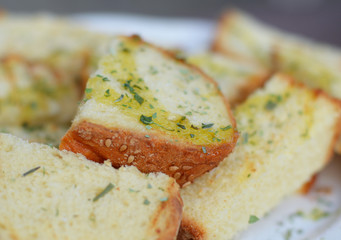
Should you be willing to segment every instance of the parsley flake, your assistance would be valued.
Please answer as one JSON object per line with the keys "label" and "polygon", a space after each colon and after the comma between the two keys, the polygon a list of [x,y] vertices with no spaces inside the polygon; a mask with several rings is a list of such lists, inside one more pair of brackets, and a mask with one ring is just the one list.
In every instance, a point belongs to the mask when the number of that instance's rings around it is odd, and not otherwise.
{"label": "parsley flake", "polygon": [[93,198],[93,202],[97,201],[98,200],[103,197],[115,187],[114,184],[110,183],[109,183],[103,191],[98,194],[98,195]]}
{"label": "parsley flake", "polygon": [[254,215],[250,215],[248,223],[251,224],[252,224],[258,221],[260,219],[258,217]]}

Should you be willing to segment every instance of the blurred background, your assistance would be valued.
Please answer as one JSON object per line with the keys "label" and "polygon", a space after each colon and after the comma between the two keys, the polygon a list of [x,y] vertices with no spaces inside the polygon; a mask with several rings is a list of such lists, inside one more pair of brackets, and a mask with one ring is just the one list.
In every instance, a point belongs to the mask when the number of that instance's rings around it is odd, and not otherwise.
{"label": "blurred background", "polygon": [[211,20],[216,20],[224,9],[231,7],[236,7],[246,11],[256,16],[260,19],[271,24],[312,38],[336,45],[341,47],[341,0],[210,0],[206,1],[196,0],[172,0],[168,1],[156,0],[98,0],[94,1],[86,0],[25,0],[21,1],[9,0],[0,0],[0,7],[10,12],[27,12],[31,13],[35,12],[46,11],[65,15],[79,13],[104,13],[108,14],[116,13],[145,15],[162,17],[179,18],[199,18]]}

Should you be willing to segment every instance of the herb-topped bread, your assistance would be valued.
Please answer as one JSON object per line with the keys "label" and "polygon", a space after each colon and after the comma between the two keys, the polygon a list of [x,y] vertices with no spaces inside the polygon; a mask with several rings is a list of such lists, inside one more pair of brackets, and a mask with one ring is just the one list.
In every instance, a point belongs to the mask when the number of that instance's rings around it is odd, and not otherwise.
{"label": "herb-topped bread", "polygon": [[[45,128],[44,124],[59,124],[63,127],[70,123],[76,112],[78,102],[82,97],[86,81],[91,70],[95,65],[103,47],[109,37],[95,33],[91,33],[75,25],[61,19],[45,16],[34,16],[6,15],[0,17],[0,128],[12,129],[27,128]],[[36,137],[27,136],[31,140]]]}
{"label": "herb-topped bread", "polygon": [[278,203],[283,197],[296,191],[317,172],[325,166],[332,155],[335,141],[338,134],[341,117],[341,103],[331,98],[319,91],[313,91],[294,83],[283,75],[276,75],[266,84],[264,89],[257,90],[242,104],[235,109],[235,115],[241,136],[234,151],[216,168],[195,180],[194,183],[180,191],[184,204],[184,210],[179,239],[230,239],[256,219],[260,218]]}
{"label": "herb-topped bread", "polygon": [[118,167],[122,165],[133,165],[143,172],[162,172],[174,177],[180,185],[189,184],[195,178],[217,166],[233,149],[238,136],[235,126],[235,122],[228,105],[218,88],[215,82],[194,67],[174,58],[170,53],[144,42],[136,36],[130,37],[119,37],[111,45],[109,54],[101,59],[97,70],[88,81],[85,92],[85,97],[70,129],[62,140],[60,148],[83,154],[89,159],[99,162],[110,159],[114,167]]}
{"label": "herb-topped bread", "polygon": [[111,167],[110,163],[101,165],[87,160],[83,156],[68,152],[55,149],[48,146],[35,143],[30,144],[25,141],[13,136],[5,134],[0,134],[0,207],[0,240],[27,240],[66,239],[73,240],[142,239],[168,240],[175,239],[181,219],[182,203],[179,193],[179,187],[173,179],[163,174],[143,174],[134,167],[123,167],[117,170]]}
{"label": "herb-topped bread", "polygon": [[258,88],[262,86],[270,74],[268,70],[260,65],[247,61],[241,60],[237,58],[233,58],[223,54],[210,52],[194,55],[187,58],[188,62],[197,66],[202,69],[205,73],[213,78],[218,84],[222,92],[232,105],[238,104],[247,98],[248,95]]}
{"label": "herb-topped bread", "polygon": [[[331,96],[341,99],[341,50],[325,44],[314,42],[305,38],[290,34],[267,25],[248,15],[242,12],[234,10],[224,14],[220,22],[214,45],[215,50],[245,59],[249,61],[257,62],[271,69],[277,70],[290,75],[310,87],[322,89]],[[341,138],[335,150],[341,154]]]}

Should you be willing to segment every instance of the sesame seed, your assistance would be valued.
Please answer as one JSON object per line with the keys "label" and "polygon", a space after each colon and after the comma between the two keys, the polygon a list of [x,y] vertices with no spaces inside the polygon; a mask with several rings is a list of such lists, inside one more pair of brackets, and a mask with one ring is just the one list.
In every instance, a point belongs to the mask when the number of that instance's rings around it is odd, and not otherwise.
{"label": "sesame seed", "polygon": [[134,161],[135,157],[131,155],[128,157],[128,163],[132,163]]}
{"label": "sesame seed", "polygon": [[182,188],[184,188],[190,185],[192,183],[189,181],[187,182],[184,184],[183,184]]}
{"label": "sesame seed", "polygon": [[192,166],[183,166],[182,169],[186,171],[187,170],[189,170],[193,168]]}
{"label": "sesame seed", "polygon": [[106,147],[110,147],[112,143],[111,139],[106,139],[105,141],[105,145]]}
{"label": "sesame seed", "polygon": [[168,170],[172,171],[176,171],[180,168],[176,166],[172,166],[168,168],[170,169]]}
{"label": "sesame seed", "polygon": [[179,172],[178,172],[174,174],[174,178],[177,179],[179,179],[181,177],[181,173]]}
{"label": "sesame seed", "polygon": [[119,150],[121,152],[125,151],[128,147],[126,146],[128,145],[122,145]]}

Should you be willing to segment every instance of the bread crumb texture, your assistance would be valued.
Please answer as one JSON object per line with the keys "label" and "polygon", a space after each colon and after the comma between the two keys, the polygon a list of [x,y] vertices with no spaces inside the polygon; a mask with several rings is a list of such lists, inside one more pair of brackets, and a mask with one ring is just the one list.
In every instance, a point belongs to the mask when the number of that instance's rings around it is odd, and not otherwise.
{"label": "bread crumb texture", "polygon": [[34,143],[30,144],[16,137],[5,134],[0,134],[0,235],[1,240],[60,239],[175,239],[181,217],[181,200],[179,196],[178,187],[174,180],[163,174],[142,174],[134,167],[123,167],[117,170],[111,167],[110,162],[102,165],[86,160],[83,156]]}
{"label": "bread crumb texture", "polygon": [[266,85],[264,89],[259,89],[242,104],[236,108],[235,113],[241,136],[233,153],[223,161],[212,171],[196,179],[193,184],[180,191],[184,202],[184,215],[180,239],[230,239],[247,226],[251,215],[261,217],[273,207],[285,196],[292,193],[299,188],[327,163],[331,155],[334,141],[339,129],[338,125],[340,121],[340,103],[320,93],[309,90],[292,82],[282,75],[275,75]]}

